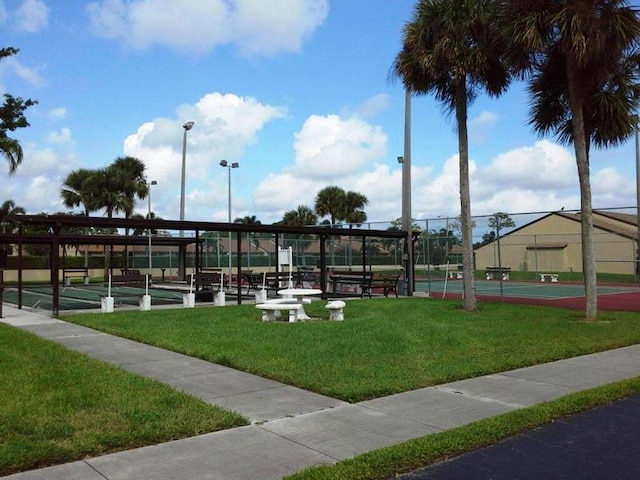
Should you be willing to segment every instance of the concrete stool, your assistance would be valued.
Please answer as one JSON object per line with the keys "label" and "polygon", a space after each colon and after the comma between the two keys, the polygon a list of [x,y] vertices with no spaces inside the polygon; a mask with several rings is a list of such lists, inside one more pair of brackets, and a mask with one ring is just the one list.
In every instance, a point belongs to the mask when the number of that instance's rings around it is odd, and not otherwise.
{"label": "concrete stool", "polygon": [[344,314],[343,309],[346,304],[344,301],[338,300],[329,301],[325,307],[325,308],[329,310],[329,320],[340,321],[344,320]]}

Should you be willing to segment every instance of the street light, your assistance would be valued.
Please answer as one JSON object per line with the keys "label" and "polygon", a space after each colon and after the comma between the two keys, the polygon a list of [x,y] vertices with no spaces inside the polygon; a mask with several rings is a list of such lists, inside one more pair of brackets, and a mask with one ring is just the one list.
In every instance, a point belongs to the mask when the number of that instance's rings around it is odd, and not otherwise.
{"label": "street light", "polygon": [[402,164],[402,229],[406,232],[407,236],[405,243],[406,247],[405,254],[405,269],[406,295],[413,296],[414,281],[413,258],[412,219],[411,214],[412,210],[411,199],[411,92],[406,89],[405,94],[404,142],[404,155],[398,158],[398,162]]}
{"label": "street light", "polygon": [[[151,227],[149,227],[148,232],[148,261],[149,277],[150,281],[152,277],[152,243],[151,239],[152,231]],[[154,180],[149,183],[148,194],[148,219],[151,220],[151,186],[157,185],[157,181]]]}
{"label": "street light", "polygon": [[[235,168],[239,168],[239,163],[236,162],[230,163],[223,159],[220,161],[220,165],[224,168],[228,168],[228,221],[231,225],[232,220],[231,199],[231,170]],[[229,287],[231,284],[231,276],[232,272],[231,257],[231,231],[229,231],[228,236],[228,277]]]}
{"label": "street light", "polygon": [[635,124],[635,143],[636,177],[636,213],[637,235],[637,245],[635,269],[636,278],[640,273],[640,133],[639,118],[637,114],[632,116]]}
{"label": "street light", "polygon": [[[180,222],[184,221],[185,213],[185,188],[186,166],[186,153],[187,133],[194,125],[194,121],[188,121],[182,125],[184,130],[183,136],[182,155],[181,188],[180,207]],[[185,281],[185,246],[181,244],[179,248],[178,269],[178,278]],[[184,237],[184,231],[180,229],[180,237]]]}

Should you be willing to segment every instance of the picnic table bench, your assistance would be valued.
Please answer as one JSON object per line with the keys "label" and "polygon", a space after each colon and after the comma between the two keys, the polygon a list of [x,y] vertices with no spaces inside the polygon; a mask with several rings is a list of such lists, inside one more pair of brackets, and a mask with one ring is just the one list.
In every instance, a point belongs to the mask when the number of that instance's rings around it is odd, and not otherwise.
{"label": "picnic table bench", "polygon": [[222,290],[222,271],[209,271],[211,272],[206,272],[191,274],[191,280],[195,289],[195,299],[202,302],[213,302],[216,294]]}
{"label": "picnic table bench", "polygon": [[542,274],[538,274],[540,275],[541,282],[545,282],[547,277],[549,279],[551,283],[556,283],[558,282],[559,274],[555,274],[546,273]]}
{"label": "picnic table bench", "polygon": [[389,293],[394,293],[396,298],[398,298],[397,288],[400,277],[401,276],[397,274],[385,273],[374,273],[370,285],[371,289],[376,288],[381,288],[385,297],[388,297]]}
{"label": "picnic table bench", "polygon": [[509,280],[511,268],[507,267],[486,267],[485,271],[485,275],[487,280],[492,280],[500,278],[505,281]]}
{"label": "picnic table bench", "polygon": [[85,285],[89,283],[89,279],[88,268],[63,268],[63,282],[65,286],[70,286],[71,282],[71,278],[75,278],[82,277]]}
{"label": "picnic table bench", "polygon": [[[373,272],[353,271],[344,271],[336,270],[331,273],[329,278],[332,284],[332,292],[335,294],[354,294],[358,295],[362,298],[366,293],[371,299],[371,286],[373,278]],[[355,291],[347,291],[351,289],[355,287]]]}
{"label": "picnic table bench", "polygon": [[[137,288],[145,288],[147,285],[147,275],[138,273],[127,273],[123,275],[111,275],[111,283],[112,287],[123,286],[127,286]],[[149,285],[151,280],[149,279]],[[108,284],[108,280],[105,284]]]}
{"label": "picnic table bench", "polygon": [[[245,276],[245,279],[247,283],[247,294],[252,290],[262,290],[263,288],[268,291],[277,291],[285,288],[289,288],[289,284],[290,274],[287,272],[266,272],[262,273],[250,273]],[[295,286],[297,282],[297,275],[293,272],[291,275],[292,286]]]}

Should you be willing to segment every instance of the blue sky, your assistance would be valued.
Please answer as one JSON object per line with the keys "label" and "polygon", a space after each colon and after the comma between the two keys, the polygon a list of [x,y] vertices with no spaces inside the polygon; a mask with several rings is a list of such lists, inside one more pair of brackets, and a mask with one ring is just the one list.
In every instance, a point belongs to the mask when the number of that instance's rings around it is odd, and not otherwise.
{"label": "blue sky", "polygon": [[[253,214],[265,224],[280,220],[284,212],[300,205],[313,206],[316,193],[329,184],[366,194],[370,202],[366,209],[370,221],[390,221],[400,216],[401,170],[396,158],[403,154],[404,94],[401,82],[389,80],[390,67],[401,45],[402,28],[412,15],[414,0],[95,0],[0,0],[1,45],[20,48],[18,56],[0,62],[0,91],[40,102],[27,112],[31,127],[15,133],[24,148],[25,159],[14,176],[0,175],[1,200],[12,199],[30,213],[65,211],[59,194],[64,177],[75,168],[102,168],[121,155],[135,156],[146,162],[148,178],[159,183],[152,189],[152,210],[165,219],[179,219],[183,123],[195,121],[187,136],[186,220],[227,221],[228,171],[219,166],[221,158],[241,165],[232,172],[232,218]],[[526,123],[528,106],[524,85],[516,84],[500,99],[478,98],[469,111],[472,200],[472,214],[479,215],[500,211],[521,212],[579,208],[578,180],[572,150],[532,134]],[[431,97],[417,97],[412,102],[412,187],[413,217],[420,219],[458,215],[457,139],[453,121]],[[618,148],[592,152],[592,187],[595,208],[635,206],[635,164],[633,140]],[[147,201],[139,202],[138,211],[145,214]]]}

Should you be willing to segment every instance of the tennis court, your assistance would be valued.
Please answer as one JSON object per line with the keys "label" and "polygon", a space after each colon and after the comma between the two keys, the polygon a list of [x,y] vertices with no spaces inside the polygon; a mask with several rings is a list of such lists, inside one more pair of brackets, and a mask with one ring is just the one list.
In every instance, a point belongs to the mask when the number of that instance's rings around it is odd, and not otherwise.
{"label": "tennis court", "polygon": [[[476,295],[479,300],[526,304],[548,305],[576,309],[585,309],[585,304],[584,288],[583,284],[515,281],[499,281],[475,280]],[[633,285],[604,285],[598,285],[598,308],[604,310],[640,311],[640,287]],[[461,298],[463,290],[463,280],[442,280],[428,280],[416,281],[416,292],[426,292],[435,298]]]}

